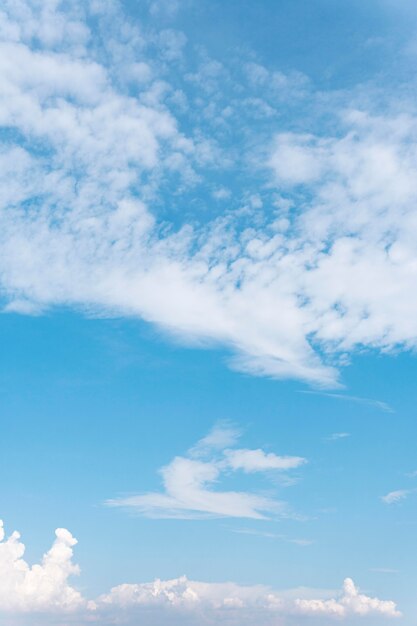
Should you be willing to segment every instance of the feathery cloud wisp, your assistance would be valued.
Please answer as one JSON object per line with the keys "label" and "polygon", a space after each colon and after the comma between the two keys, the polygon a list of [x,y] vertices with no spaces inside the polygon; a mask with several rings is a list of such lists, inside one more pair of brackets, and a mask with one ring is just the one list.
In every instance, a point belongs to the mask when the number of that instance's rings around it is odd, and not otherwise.
{"label": "feathery cloud wisp", "polygon": [[[139,317],[187,341],[225,345],[232,353],[231,366],[254,375],[298,378],[320,386],[338,386],[338,368],[359,348],[413,348],[417,343],[416,246],[414,208],[417,197],[417,113],[411,110],[406,116],[355,110],[348,95],[335,120],[334,105],[320,111],[322,134],[282,132],[281,107],[297,98],[299,107],[317,97],[310,82],[298,73],[285,75],[249,61],[234,79],[235,91],[243,94],[226,116],[227,97],[222,99],[222,81],[233,81],[225,64],[205,59],[194,72],[189,72],[186,41],[181,33],[143,31],[124,18],[121,3],[5,1],[0,10],[0,82],[0,122],[7,130],[0,148],[0,278],[5,310],[31,314],[59,305]],[[240,181],[244,172],[245,189],[227,200],[228,210],[206,222],[186,211],[182,220],[168,208],[184,192],[182,207],[190,196],[210,198],[213,188],[222,188],[224,172]],[[248,104],[269,121],[267,134],[247,117]],[[243,140],[238,146],[224,144],[218,124]],[[194,105],[215,92],[220,96],[208,107]],[[331,92],[317,102],[333,101]],[[181,115],[189,120],[182,130]]]}
{"label": "feathery cloud wisp", "polygon": [[202,518],[211,516],[261,519],[273,515],[288,513],[288,508],[285,503],[255,492],[231,491],[222,491],[212,487],[226,472],[242,470],[247,473],[276,471],[281,472],[297,468],[307,462],[305,458],[294,456],[279,456],[272,453],[266,453],[260,449],[255,450],[225,447],[237,442],[238,432],[230,426],[217,426],[205,437],[189,450],[187,456],[174,458],[169,464],[160,470],[164,487],[164,492],[148,493],[110,500],[107,505],[126,507],[151,517]]}
{"label": "feathery cloud wisp", "polygon": [[394,490],[383,496],[381,496],[381,500],[386,504],[394,504],[406,499],[414,490],[406,489],[402,489],[398,490]]}

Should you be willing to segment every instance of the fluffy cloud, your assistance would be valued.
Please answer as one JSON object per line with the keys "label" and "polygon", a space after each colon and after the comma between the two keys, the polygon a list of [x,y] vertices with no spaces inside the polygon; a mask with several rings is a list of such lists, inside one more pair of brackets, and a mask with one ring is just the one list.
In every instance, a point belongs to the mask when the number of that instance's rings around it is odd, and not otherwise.
{"label": "fluffy cloud", "polygon": [[251,492],[214,490],[213,485],[217,483],[223,474],[242,470],[246,473],[296,469],[307,461],[303,457],[280,456],[258,449],[254,450],[234,448],[223,448],[237,442],[238,432],[230,427],[217,426],[205,437],[190,449],[186,457],[176,457],[166,466],[160,470],[165,492],[141,494],[107,501],[110,506],[132,507],[138,512],[151,517],[199,518],[210,517],[228,517],[262,519],[272,514],[289,514],[288,508],[283,502]]}
{"label": "fluffy cloud", "polygon": [[[88,6],[104,36],[98,38],[87,26],[84,3],[72,3],[69,16],[59,3],[20,2],[6,3],[0,14],[0,24],[6,38],[2,44],[0,122],[6,130],[0,157],[4,179],[13,184],[3,185],[0,198],[2,263],[0,277],[8,311],[39,310],[57,303],[140,316],[182,336],[226,343],[242,355],[238,367],[281,375],[290,374],[320,381],[334,377],[331,369],[322,366],[304,336],[300,324],[302,315],[292,294],[278,288],[280,323],[271,325],[274,315],[270,293],[261,294],[256,309],[252,304],[256,283],[251,279],[241,296],[214,246],[222,243],[209,226],[207,233],[195,232],[185,224],[176,232],[159,223],[149,205],[169,201],[171,185],[186,189],[202,177],[195,170],[221,161],[212,139],[196,129],[197,137],[184,137],[167,103],[175,94],[166,81],[157,78],[131,92],[131,77],[140,62],[154,71],[145,47],[160,39],[145,41],[138,30],[129,26],[110,3],[108,16],[93,3]],[[36,22],[44,20],[41,36],[36,30]],[[210,249],[217,255],[214,263],[207,256]],[[50,37],[55,23],[59,26],[54,37]],[[101,49],[102,41],[108,42],[105,52]],[[72,27],[63,27],[67,18]],[[120,59],[122,39],[124,56]]]}
{"label": "fluffy cloud", "polygon": [[[1,188],[0,197],[0,281],[5,311],[31,313],[56,305],[140,317],[190,342],[225,344],[232,352],[231,366],[256,375],[299,378],[317,385],[337,385],[339,367],[355,349],[366,347],[388,350],[398,346],[415,347],[417,334],[415,218],[417,151],[417,115],[374,114],[347,106],[335,120],[327,109],[321,112],[333,132],[312,133],[274,132],[278,111],[295,98],[300,105],[316,96],[307,80],[300,75],[288,76],[249,62],[232,78],[228,67],[213,59],[202,59],[197,74],[187,71],[186,38],[180,32],[144,30],[124,19],[118,2],[96,3],[21,0],[4,2],[0,11],[1,50],[0,59]],[[219,216],[213,189],[223,189],[225,175],[243,191],[227,199]],[[269,129],[263,132],[246,112],[249,100],[268,113]],[[189,208],[204,197],[211,198],[213,218],[207,222]],[[243,138],[240,145],[225,145],[222,129]]]}
{"label": "fluffy cloud", "polygon": [[[100,598],[99,603],[119,609],[129,610],[152,606],[158,606],[165,609],[169,607],[185,615],[192,613],[204,615],[208,623],[228,622],[250,624],[254,618],[268,624],[271,615],[284,616],[320,616],[324,618],[378,615],[382,617],[397,617],[401,615],[392,601],[384,601],[359,593],[352,580],[348,578],[344,581],[343,590],[334,598],[322,599],[306,598],[290,598],[294,593],[278,593],[262,586],[245,587],[230,583],[220,584],[190,581],[185,577],[167,581],[158,580],[153,583],[137,585],[121,585],[112,589],[110,593]],[[314,592],[305,590],[303,594],[307,596]]]}
{"label": "fluffy cloud", "polygon": [[67,623],[75,619],[77,624],[97,623],[106,624],[114,623],[113,618],[117,614],[117,623],[134,624],[139,619],[146,619],[149,625],[162,619],[167,624],[180,624],[218,623],[247,624],[269,624],[271,616],[278,616],[283,619],[293,615],[320,615],[324,617],[339,617],[377,615],[381,617],[395,617],[400,615],[393,601],[384,601],[361,594],[350,579],[345,580],[343,591],[332,598],[329,592],[316,592],[312,590],[277,592],[265,586],[243,586],[232,583],[208,583],[191,581],[184,577],[167,581],[157,580],[151,583],[118,585],[94,601],[87,601],[68,582],[69,576],[79,575],[79,568],[72,562],[73,550],[76,541],[68,530],[58,528],[53,546],[44,556],[41,564],[30,565],[22,558],[25,549],[16,531],[6,540],[1,523],[0,540],[0,614],[8,615],[9,623],[18,623],[20,613],[33,624],[36,614],[42,615],[43,623],[49,623],[48,613],[54,614],[54,624]]}
{"label": "fluffy cloud", "polygon": [[343,588],[343,592],[337,599],[321,600],[302,600],[298,599],[294,602],[296,607],[302,614],[344,617],[350,615],[366,616],[372,614],[379,614],[382,616],[399,617],[401,615],[397,610],[395,604],[391,601],[384,601],[361,594],[351,579],[347,578],[344,582]]}
{"label": "fluffy cloud", "polygon": [[79,573],[79,568],[72,563],[73,547],[77,542],[67,529],[56,529],[56,538],[52,547],[44,556],[41,563],[31,567],[22,559],[26,548],[21,542],[19,533],[15,532],[6,540],[2,522],[0,522],[0,610],[8,612],[59,611],[69,611],[82,608],[85,604],[80,593],[68,585],[68,578]]}
{"label": "fluffy cloud", "polygon": [[402,489],[398,490],[392,491],[385,495],[380,498],[386,504],[394,504],[406,499],[414,490],[410,489]]}
{"label": "fluffy cloud", "polygon": [[266,453],[260,449],[253,450],[245,449],[229,450],[225,452],[228,463],[233,470],[241,469],[247,473],[271,470],[285,470],[297,468],[307,461],[303,457],[282,456],[278,456],[273,453]]}

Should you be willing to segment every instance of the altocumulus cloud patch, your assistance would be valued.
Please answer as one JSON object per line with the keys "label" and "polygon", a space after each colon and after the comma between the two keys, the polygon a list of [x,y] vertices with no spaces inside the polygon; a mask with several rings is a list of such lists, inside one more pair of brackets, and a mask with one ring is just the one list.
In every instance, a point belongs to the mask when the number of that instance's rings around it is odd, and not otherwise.
{"label": "altocumulus cloud patch", "polygon": [[[338,385],[338,368],[359,348],[415,347],[417,334],[415,284],[416,225],[413,210],[417,197],[416,113],[410,105],[405,116],[372,107],[372,93],[362,109],[348,95],[322,98],[306,77],[298,73],[282,74],[245,58],[233,73],[227,63],[200,56],[196,67],[185,36],[174,31],[147,31],[125,19],[120,3],[62,3],[24,0],[4,2],[1,11],[0,122],[3,127],[1,151],[1,284],[5,310],[29,313],[65,305],[93,313],[140,317],[187,341],[226,346],[232,353],[231,366],[258,375],[298,378],[323,387]],[[281,114],[291,127],[291,105],[297,103],[298,111],[316,99],[320,103],[321,133],[287,132],[275,122]],[[213,217],[208,219],[192,209],[197,196]],[[233,144],[224,140],[226,134],[242,138]],[[154,13],[166,12],[156,3]]]}

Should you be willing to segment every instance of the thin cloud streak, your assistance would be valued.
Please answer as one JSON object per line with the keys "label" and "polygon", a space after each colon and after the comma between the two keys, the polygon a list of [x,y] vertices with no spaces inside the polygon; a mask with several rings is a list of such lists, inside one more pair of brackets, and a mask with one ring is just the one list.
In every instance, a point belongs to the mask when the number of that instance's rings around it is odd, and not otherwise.
{"label": "thin cloud streak", "polygon": [[335,393],[322,391],[306,390],[299,390],[298,393],[302,393],[306,394],[322,396],[344,401],[362,404],[374,407],[379,409],[384,412],[391,413],[395,413],[395,410],[387,403],[382,401],[364,397],[354,396],[347,394]]}
{"label": "thin cloud streak", "polygon": [[337,433],[333,433],[325,438],[324,440],[330,442],[339,441],[339,440],[348,438],[352,435],[351,434],[346,432],[341,432]]}
{"label": "thin cloud streak", "polygon": [[269,539],[277,540],[298,545],[304,547],[312,545],[314,541],[306,539],[298,538],[291,538],[284,534],[273,533],[273,532],[260,531],[253,529],[235,529],[231,531],[237,534],[239,534],[262,537]]}

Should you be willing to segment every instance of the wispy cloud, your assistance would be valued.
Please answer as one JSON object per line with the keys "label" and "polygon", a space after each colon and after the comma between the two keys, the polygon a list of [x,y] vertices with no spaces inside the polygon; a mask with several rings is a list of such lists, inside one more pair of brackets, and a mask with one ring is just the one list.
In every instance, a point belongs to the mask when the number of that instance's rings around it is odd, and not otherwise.
{"label": "wispy cloud", "polygon": [[300,467],[307,461],[303,457],[280,456],[258,449],[254,450],[225,447],[237,442],[238,432],[230,426],[217,426],[189,450],[186,456],[177,456],[166,466],[160,470],[164,491],[119,498],[107,501],[108,506],[126,507],[148,517],[181,518],[229,517],[263,519],[271,515],[288,514],[288,508],[285,503],[259,493],[246,491],[222,491],[214,488],[224,474],[235,473],[241,470],[245,473],[258,473],[281,472]]}
{"label": "wispy cloud", "polygon": [[237,449],[233,450],[225,450],[225,457],[228,464],[232,470],[242,470],[247,473],[260,472],[265,472],[269,470],[285,470],[294,469],[299,467],[307,462],[305,458],[292,456],[278,456],[273,453],[267,453],[260,449],[251,450],[249,449]]}
{"label": "wispy cloud", "polygon": [[412,493],[416,491],[415,489],[401,489],[395,490],[390,492],[383,496],[381,496],[381,499],[384,503],[389,505],[398,503],[404,500]]}
{"label": "wispy cloud", "polygon": [[299,393],[309,394],[314,395],[318,395],[344,401],[367,405],[379,409],[384,412],[391,413],[395,412],[391,406],[385,402],[378,400],[364,397],[354,396],[348,394],[336,393],[322,391],[304,390],[300,390]]}
{"label": "wispy cloud", "polygon": [[31,567],[22,559],[26,548],[21,542],[19,533],[15,532],[6,538],[2,521],[0,519],[0,568],[2,581],[0,588],[0,611],[30,613],[28,612],[68,611],[86,608],[86,602],[78,591],[69,584],[69,577],[79,574],[79,567],[73,563],[73,549],[77,542],[70,532],[64,528],[56,529],[56,537],[52,546],[44,555],[41,563]]}
{"label": "wispy cloud", "polygon": [[142,585],[124,585],[114,588],[111,593],[101,598],[101,602],[120,610],[123,607],[132,609],[142,607],[148,603],[167,605],[197,609],[207,615],[211,615],[217,623],[227,622],[226,616],[221,610],[234,609],[238,624],[265,624],[270,623],[271,618],[296,617],[298,621],[304,617],[339,618],[352,618],[359,616],[399,617],[401,615],[394,602],[381,600],[360,593],[351,579],[345,579],[343,589],[332,597],[329,593],[325,594],[319,592],[315,597],[315,591],[306,589],[301,593],[296,591],[278,592],[261,586],[253,587],[244,587],[230,583],[222,584],[210,584],[191,581],[185,578]]}
{"label": "wispy cloud", "polygon": [[219,450],[221,451],[235,445],[241,435],[241,430],[231,423],[225,422],[221,422],[216,425],[208,434],[197,442],[189,451],[189,455],[198,457],[207,455]]}
{"label": "wispy cloud", "polygon": [[255,536],[262,537],[269,539],[277,540],[295,544],[304,547],[312,545],[314,542],[311,540],[300,538],[293,538],[283,534],[257,530],[253,529],[234,529],[232,532],[239,534]]}
{"label": "wispy cloud", "polygon": [[351,436],[350,433],[344,432],[340,432],[336,433],[333,433],[325,438],[325,441],[334,442],[332,441],[337,441],[343,439],[345,439]]}

